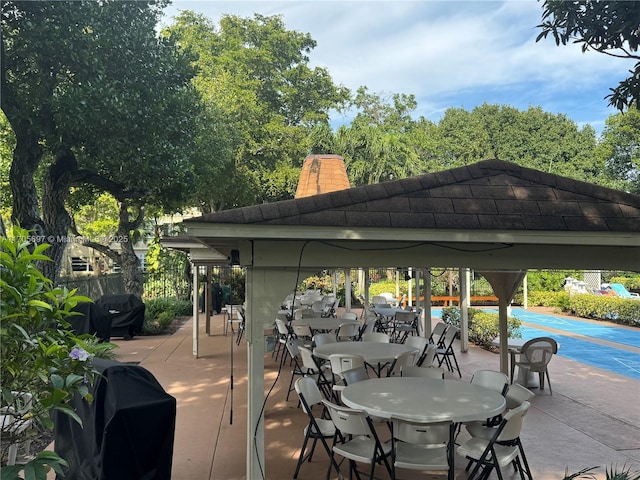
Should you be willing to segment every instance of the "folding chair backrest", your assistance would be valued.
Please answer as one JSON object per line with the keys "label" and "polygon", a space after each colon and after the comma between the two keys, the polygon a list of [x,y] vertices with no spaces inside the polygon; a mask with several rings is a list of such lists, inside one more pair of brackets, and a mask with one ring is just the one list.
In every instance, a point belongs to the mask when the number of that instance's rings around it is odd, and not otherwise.
{"label": "folding chair backrest", "polygon": [[520,406],[506,413],[503,418],[500,432],[496,440],[502,442],[513,440],[519,437],[522,427],[524,418],[528,411],[530,404],[528,401],[524,401]]}
{"label": "folding chair backrest", "polygon": [[443,343],[444,347],[448,349],[453,343],[460,329],[454,326],[449,326],[445,332],[444,335],[442,343]]}
{"label": "folding chair backrest", "polygon": [[[301,377],[295,383],[295,389],[298,395],[304,397],[306,403],[310,408],[317,404],[321,404],[323,399],[322,395],[317,385],[313,379],[309,377]],[[303,409],[307,414],[311,413],[306,410],[306,408],[303,401]]]}
{"label": "folding chair backrest", "polygon": [[387,297],[379,295],[377,295],[372,297],[371,302],[374,306],[381,305],[387,305],[389,301]]}
{"label": "folding chair backrest", "polygon": [[369,332],[362,335],[361,340],[366,342],[389,343],[390,341],[390,336],[383,332]]}
{"label": "folding chair backrest", "polygon": [[495,391],[503,395],[505,392],[509,384],[508,376],[501,372],[490,370],[479,370],[474,373],[470,383]]}
{"label": "folding chair backrest", "polygon": [[527,401],[535,396],[535,394],[525,387],[517,383],[514,383],[510,385],[509,384],[506,394],[505,393],[506,406],[509,410],[519,407],[523,402]]}
{"label": "folding chair backrest", "polygon": [[412,347],[419,351],[419,355],[422,356],[425,352],[425,350],[428,345],[428,341],[425,337],[417,336],[408,336],[405,340],[404,344],[408,346]]}
{"label": "folding chair backrest", "polygon": [[362,339],[362,336],[368,333],[370,333],[374,332],[374,330],[376,322],[376,318],[367,318],[369,319],[365,319],[365,323],[362,326],[360,330],[360,339]]}
{"label": "folding chair backrest", "polygon": [[306,337],[311,338],[312,336],[312,332],[309,326],[310,325],[294,325],[296,324],[292,325],[293,332],[296,336],[301,337]]}
{"label": "folding chair backrest", "polygon": [[287,325],[283,320],[276,318],[275,322],[279,333],[282,336],[287,336],[290,334],[289,329]]}
{"label": "folding chair backrest", "polygon": [[357,322],[346,322],[340,324],[339,328],[336,334],[336,339],[344,338],[355,339],[359,334],[360,324]]}
{"label": "folding chair backrest", "polygon": [[389,376],[400,376],[402,367],[407,366],[414,366],[418,352],[414,351],[404,352],[400,354],[396,355],[390,367]]}
{"label": "folding chair backrest", "polygon": [[430,367],[433,363],[435,356],[437,352],[437,346],[431,343],[427,347],[424,354],[422,359],[420,361],[420,366],[426,367]]}
{"label": "folding chair backrest", "polygon": [[345,312],[341,315],[340,319],[346,321],[353,321],[357,320],[357,316],[355,313],[351,312]]}
{"label": "folding chair backrest", "polygon": [[342,376],[346,385],[348,385],[369,379],[368,371],[366,366],[359,366],[352,369],[342,371]]}
{"label": "folding chair backrest", "polygon": [[324,300],[315,300],[311,306],[311,308],[314,312],[319,313],[323,313],[325,307],[325,303]]}
{"label": "folding chair backrest", "polygon": [[445,334],[448,327],[448,325],[442,321],[437,323],[436,324],[433,328],[432,332],[429,339],[431,343],[433,343],[438,344],[443,335]]}
{"label": "folding chair backrest", "polygon": [[311,372],[316,373],[319,371],[318,366],[313,356],[312,352],[307,348],[299,345],[298,349],[300,353],[300,357],[304,368],[305,368]]}
{"label": "folding chair backrest", "polygon": [[303,346],[303,342],[299,339],[289,339],[286,343],[286,347],[291,357],[295,359],[300,359],[301,357],[300,350],[299,352],[299,347]]}
{"label": "folding chair backrest", "polygon": [[330,343],[336,343],[336,339],[334,334],[330,333],[318,333],[320,334],[315,334],[313,337],[313,343],[317,346],[324,345]]}
{"label": "folding chair backrest", "polygon": [[401,441],[417,445],[430,445],[445,444],[449,442],[450,434],[450,430],[452,426],[452,421],[444,421],[429,423],[412,422],[404,419],[392,418],[393,430],[394,438]]}
{"label": "folding chair backrest", "polygon": [[367,420],[368,416],[364,411],[352,409],[347,407],[340,406],[323,399],[322,401],[329,411],[332,420],[336,428],[344,435],[353,435],[357,436],[362,435],[369,436],[371,433],[371,428]]}
{"label": "folding chair backrest", "polygon": [[407,311],[398,311],[395,315],[395,320],[398,322],[409,323],[413,322],[416,318],[416,314],[415,312]]}
{"label": "folding chair backrest", "polygon": [[353,369],[360,366],[365,367],[365,362],[364,357],[359,355],[349,354],[333,354],[329,356],[329,360],[331,365],[331,369],[334,374],[341,375],[343,371]]}

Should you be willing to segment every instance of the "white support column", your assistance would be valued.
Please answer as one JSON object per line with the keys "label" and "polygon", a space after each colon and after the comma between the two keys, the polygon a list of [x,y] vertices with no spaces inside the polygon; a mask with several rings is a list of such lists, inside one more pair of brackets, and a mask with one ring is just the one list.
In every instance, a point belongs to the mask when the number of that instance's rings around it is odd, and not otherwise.
{"label": "white support column", "polygon": [[429,269],[430,268],[426,268],[424,278],[425,276],[425,300],[424,304],[425,312],[424,317],[423,328],[424,336],[428,338],[432,332],[431,298],[432,293],[431,282],[431,275]]}
{"label": "white support column", "polygon": [[528,286],[527,275],[526,273],[523,279],[523,309],[528,309]]}
{"label": "white support column", "polygon": [[244,478],[250,479],[273,478],[265,469],[265,441],[264,414],[262,409],[265,399],[265,329],[271,330],[275,315],[283,298],[293,290],[297,276],[297,269],[271,269],[246,266],[246,288],[245,293],[246,311],[247,371],[248,376],[247,395],[246,474]]}
{"label": "white support column", "polygon": [[462,268],[459,270],[460,284],[460,308],[461,344],[460,344],[462,352],[467,352],[469,343],[468,336],[468,311],[470,304],[470,270],[467,268]]}
{"label": "white support column", "polygon": [[350,312],[351,310],[351,298],[352,294],[351,275],[351,269],[349,268],[344,269],[345,275],[345,311]]}
{"label": "white support column", "polygon": [[264,418],[262,414],[262,405],[264,401],[264,327],[261,317],[257,316],[256,290],[264,290],[264,285],[259,286],[253,284],[258,281],[252,267],[246,267],[245,296],[247,301],[246,322],[247,356],[248,378],[247,445],[247,478],[261,478],[265,463],[264,450]]}
{"label": "white support column", "polygon": [[193,310],[192,333],[192,350],[194,358],[198,358],[199,329],[199,269],[197,265],[192,264],[193,280]]}

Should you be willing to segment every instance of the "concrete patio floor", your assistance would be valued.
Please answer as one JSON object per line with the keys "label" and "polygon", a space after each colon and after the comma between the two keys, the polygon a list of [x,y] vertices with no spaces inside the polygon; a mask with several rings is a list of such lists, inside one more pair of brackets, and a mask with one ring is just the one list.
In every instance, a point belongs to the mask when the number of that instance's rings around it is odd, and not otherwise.
{"label": "concrete patio floor", "polygon": [[[200,355],[197,359],[192,356],[192,323],[191,318],[173,335],[135,338],[129,342],[116,338],[118,361],[137,362],[154,375],[167,392],[178,399],[172,476],[173,480],[237,480],[246,478],[246,437],[254,432],[246,426],[247,378],[246,342],[235,345],[235,337],[222,335],[223,315],[215,315],[212,319],[210,336],[204,333],[204,320],[200,320]],[[535,480],[563,479],[566,471],[573,473],[588,467],[601,467],[594,471],[596,478],[605,478],[604,467],[616,466],[640,470],[640,381],[557,356],[549,364],[553,393],[536,389],[531,408],[525,421],[522,440]],[[293,476],[307,418],[297,405],[297,397],[293,391],[289,401],[285,400],[290,378],[288,363],[279,373],[277,364],[268,352],[265,356],[265,393],[269,392],[264,412],[266,462],[263,479],[286,480]],[[464,381],[469,381],[474,371],[485,368],[499,370],[499,356],[471,345],[467,353],[457,353]],[[311,462],[303,464],[299,479],[310,480],[326,478],[328,459],[320,445]],[[397,478],[406,479],[447,477],[400,470]],[[456,460],[456,479],[466,479],[464,459],[458,456]],[[388,478],[383,466],[376,469],[376,478]],[[510,467],[506,469],[505,479],[519,478]],[[459,378],[449,373],[446,378]],[[230,352],[233,348],[233,369]],[[459,441],[466,437],[462,432]]]}

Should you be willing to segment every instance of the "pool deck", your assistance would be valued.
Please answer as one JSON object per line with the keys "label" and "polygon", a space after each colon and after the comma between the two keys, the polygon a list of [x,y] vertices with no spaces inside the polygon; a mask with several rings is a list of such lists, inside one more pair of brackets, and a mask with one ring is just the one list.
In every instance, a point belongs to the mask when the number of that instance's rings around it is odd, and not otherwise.
{"label": "pool deck", "polygon": [[[192,356],[192,319],[171,335],[135,338],[129,342],[116,338],[118,360],[125,362],[137,362],[153,374],[168,393],[177,398],[177,411],[172,480],[233,480],[246,479],[247,417],[247,364],[246,343],[235,344],[233,337],[222,335],[223,316],[212,316],[211,336],[204,333],[204,321],[200,320],[200,355],[197,359]],[[553,392],[536,389],[521,437],[535,480],[563,479],[566,471],[573,473],[588,467],[601,467],[593,471],[598,479],[605,478],[604,467],[618,466],[640,471],[640,381],[583,364],[556,355],[549,366]],[[295,392],[285,402],[291,369],[286,365],[278,379],[278,365],[268,352],[265,356],[265,390],[272,388],[265,406],[265,427],[266,461],[264,479],[285,480],[293,476],[307,418],[298,407]],[[462,381],[469,381],[474,371],[481,369],[499,369],[499,355],[471,345],[467,353],[456,352],[463,376]],[[328,458],[320,446],[312,462],[303,464],[299,479],[310,480],[326,478]],[[399,470],[398,479],[445,477]],[[458,457],[456,463],[456,479],[466,479],[464,458]],[[520,478],[511,468],[505,468],[505,479]],[[388,478],[383,468],[377,468],[376,478]],[[466,433],[462,432],[458,441],[464,441]],[[234,350],[232,369],[230,349]],[[447,372],[447,378],[457,378]]]}

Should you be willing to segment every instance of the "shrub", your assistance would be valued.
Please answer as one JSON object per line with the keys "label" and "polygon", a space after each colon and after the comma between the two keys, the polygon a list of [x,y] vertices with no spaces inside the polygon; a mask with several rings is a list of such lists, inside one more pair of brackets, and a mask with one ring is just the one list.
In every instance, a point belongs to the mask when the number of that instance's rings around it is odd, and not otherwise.
{"label": "shrub", "polygon": [[[533,291],[528,293],[528,302],[529,306],[557,307],[563,310],[568,310],[569,304],[569,294],[565,291]],[[518,294],[514,300],[515,303],[522,304],[523,302],[523,294]]]}
{"label": "shrub", "polygon": [[[43,253],[50,245],[43,244],[33,247],[28,240],[29,232],[16,227],[5,237],[0,238],[0,261],[2,272],[0,279],[0,329],[2,385],[0,400],[0,409],[13,412],[16,421],[27,420],[27,415],[39,429],[49,430],[53,429],[52,412],[62,412],[80,423],[80,418],[67,402],[76,394],[90,402],[92,398],[88,388],[98,373],[93,367],[93,358],[99,349],[104,357],[113,346],[105,344],[98,349],[95,337],[87,335],[76,335],[69,330],[70,326],[66,320],[77,303],[92,301],[64,288],[54,288],[50,279],[46,278],[37,268],[36,263],[51,260]],[[66,462],[53,452],[42,452],[25,464],[1,467],[0,477],[9,480],[19,479],[22,474],[30,478],[46,478],[48,468],[52,468],[61,476]],[[13,392],[25,392],[32,395],[32,406],[26,414],[20,414],[20,397]],[[3,448],[15,442],[15,436],[9,424],[1,425]]]}
{"label": "shrub", "polygon": [[[469,331],[469,341],[477,345],[490,350],[494,349],[493,341],[499,334],[499,316],[497,313],[485,312],[479,309],[469,308],[468,311],[469,323],[468,327]],[[442,320],[446,323],[460,328],[460,311],[459,307],[442,308]],[[518,338],[522,336],[520,329],[521,324],[520,320],[514,317],[508,317],[507,322],[507,330],[509,337]]]}
{"label": "shrub", "polygon": [[160,297],[145,302],[145,317],[142,331],[142,335],[154,335],[163,334],[167,330],[169,326],[177,316],[186,316],[192,314],[192,302],[185,300],[178,300],[172,297]]}
{"label": "shrub", "polygon": [[569,303],[569,310],[574,314],[581,317],[612,321],[619,323],[633,325],[640,325],[640,300],[618,298],[614,297],[581,294],[571,296]]}
{"label": "shrub", "polygon": [[[493,350],[495,347],[492,342],[499,334],[499,315],[494,313],[479,311],[473,317],[469,319],[469,341],[486,349]],[[509,337],[516,338],[521,338],[522,334],[520,330],[521,323],[520,320],[514,317],[507,317],[507,332]]]}

